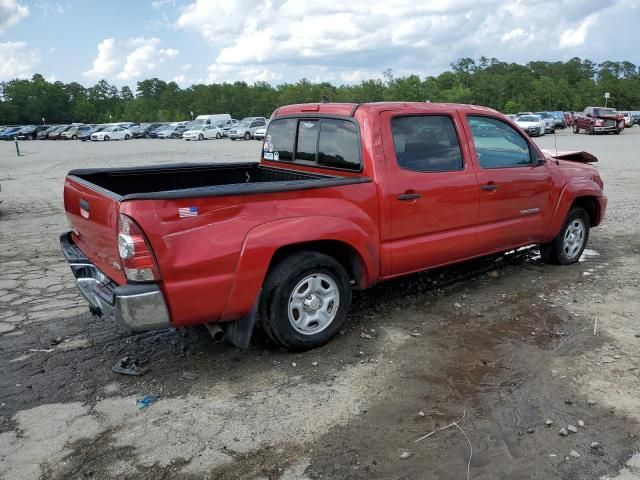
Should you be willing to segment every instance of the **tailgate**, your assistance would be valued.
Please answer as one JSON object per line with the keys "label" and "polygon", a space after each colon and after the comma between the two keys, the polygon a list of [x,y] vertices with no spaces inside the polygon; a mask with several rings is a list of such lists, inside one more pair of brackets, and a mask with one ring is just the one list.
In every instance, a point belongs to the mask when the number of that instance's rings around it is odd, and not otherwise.
{"label": "tailgate", "polygon": [[116,195],[112,196],[102,188],[88,184],[70,175],[65,181],[64,194],[64,204],[67,217],[72,227],[73,240],[83,253],[106,275],[117,283],[122,284],[126,283],[126,279],[123,273],[118,252],[117,238],[118,224],[119,201]]}

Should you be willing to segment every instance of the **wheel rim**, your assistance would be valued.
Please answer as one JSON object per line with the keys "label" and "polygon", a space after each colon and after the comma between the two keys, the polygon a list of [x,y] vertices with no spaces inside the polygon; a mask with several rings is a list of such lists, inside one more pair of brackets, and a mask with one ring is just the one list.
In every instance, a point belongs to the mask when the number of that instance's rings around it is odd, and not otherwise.
{"label": "wheel rim", "polygon": [[580,251],[584,243],[585,233],[585,226],[582,219],[573,219],[568,226],[565,232],[563,244],[563,249],[565,256],[569,259],[575,258]]}
{"label": "wheel rim", "polygon": [[336,282],[328,275],[317,273],[308,276],[301,280],[292,291],[289,301],[288,316],[291,326],[299,333],[306,335],[314,335],[326,329],[334,320],[339,309],[340,295]]}

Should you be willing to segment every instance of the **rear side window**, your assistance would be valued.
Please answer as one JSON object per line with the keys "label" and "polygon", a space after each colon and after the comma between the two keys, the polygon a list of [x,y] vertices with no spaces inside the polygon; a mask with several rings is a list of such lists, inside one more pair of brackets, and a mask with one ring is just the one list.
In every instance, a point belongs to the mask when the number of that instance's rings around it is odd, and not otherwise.
{"label": "rear side window", "polygon": [[397,163],[402,169],[421,172],[441,172],[462,170],[464,165],[457,134],[451,118],[447,116],[404,116],[391,118],[391,126]]}
{"label": "rear side window", "polygon": [[[292,161],[322,167],[359,171],[361,167],[360,145],[357,127],[353,122],[346,120],[326,118],[290,118],[273,120],[269,125],[263,148],[263,158],[269,160]],[[286,147],[293,150],[284,150]]]}

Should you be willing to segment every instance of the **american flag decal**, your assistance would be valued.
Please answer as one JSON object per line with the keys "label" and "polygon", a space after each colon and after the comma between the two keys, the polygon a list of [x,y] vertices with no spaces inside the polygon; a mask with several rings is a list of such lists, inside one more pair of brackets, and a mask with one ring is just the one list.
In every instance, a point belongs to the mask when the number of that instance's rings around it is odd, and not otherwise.
{"label": "american flag decal", "polygon": [[178,209],[179,217],[182,218],[189,217],[193,217],[198,215],[198,208],[194,206],[190,207],[180,208]]}

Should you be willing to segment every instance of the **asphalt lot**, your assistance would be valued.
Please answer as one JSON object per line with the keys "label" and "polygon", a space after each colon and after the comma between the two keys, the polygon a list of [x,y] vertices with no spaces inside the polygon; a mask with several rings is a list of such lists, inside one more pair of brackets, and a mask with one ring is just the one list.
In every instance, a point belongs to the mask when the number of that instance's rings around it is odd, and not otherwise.
{"label": "asphalt lot", "polygon": [[[253,161],[259,154],[260,142],[144,140],[98,144],[87,142],[23,142],[19,159],[11,142],[0,142],[0,425],[0,479],[132,478],[289,479],[465,479],[470,443],[473,448],[469,471],[473,479],[640,479],[640,368],[640,226],[640,127],[618,136],[575,135],[567,131],[535,140],[545,149],[584,150],[596,154],[610,204],[604,225],[592,231],[588,253],[576,266],[554,267],[542,264],[534,248],[392,281],[355,295],[352,315],[343,333],[326,347],[302,354],[284,353],[258,336],[247,352],[211,342],[204,328],[132,334],[112,322],[90,317],[58,248],[58,235],[67,229],[62,200],[64,176],[71,168],[195,161]],[[150,371],[140,378],[113,374],[110,366],[125,355],[137,359]],[[417,444],[414,439],[463,417],[462,429],[444,429]],[[136,407],[136,400],[153,393],[161,399],[143,411]],[[577,425],[577,433],[561,436],[558,429]],[[400,458],[400,449],[410,450],[410,458]]]}

